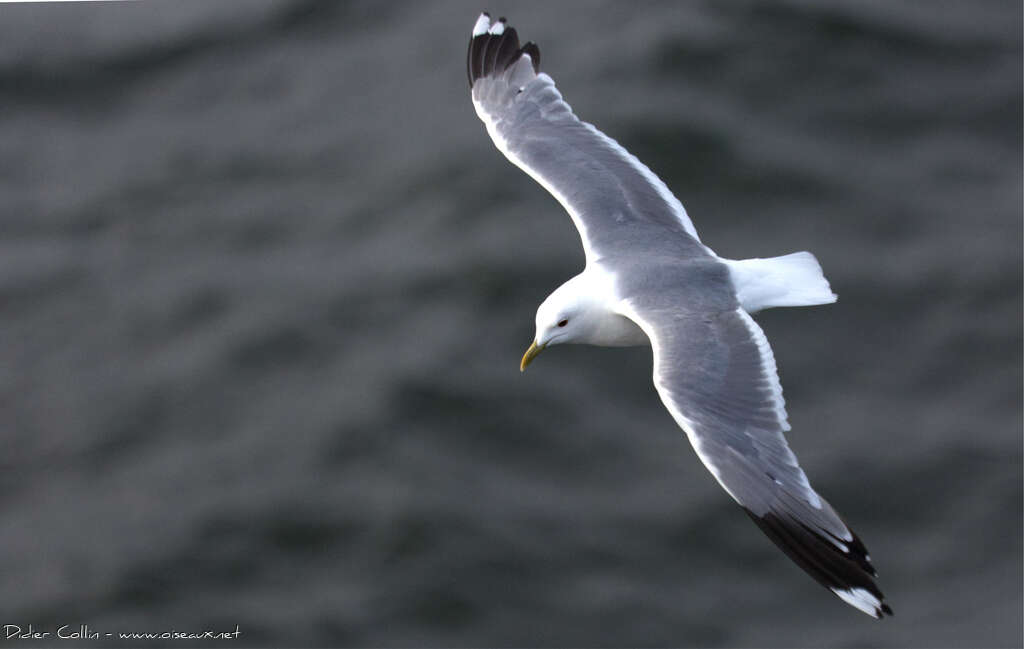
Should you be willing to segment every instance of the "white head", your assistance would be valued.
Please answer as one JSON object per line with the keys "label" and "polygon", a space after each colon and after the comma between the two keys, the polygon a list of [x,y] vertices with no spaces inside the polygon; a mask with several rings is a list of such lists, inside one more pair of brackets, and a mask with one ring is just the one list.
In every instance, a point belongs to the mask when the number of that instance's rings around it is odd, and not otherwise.
{"label": "white head", "polygon": [[537,310],[535,339],[522,359],[521,371],[546,347],[557,344],[594,342],[595,334],[600,330],[601,322],[609,313],[585,272],[567,281],[544,300]]}

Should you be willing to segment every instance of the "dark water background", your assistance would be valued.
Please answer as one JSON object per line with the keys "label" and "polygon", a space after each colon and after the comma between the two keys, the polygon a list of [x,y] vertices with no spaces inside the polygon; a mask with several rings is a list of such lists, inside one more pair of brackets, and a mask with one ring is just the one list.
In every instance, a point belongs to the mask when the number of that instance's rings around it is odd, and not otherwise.
{"label": "dark water background", "polygon": [[1021,646],[1022,589],[1022,11],[1020,2],[624,2],[491,4],[543,50],[543,63],[575,110],[646,161],[680,197],[709,246],[733,259],[812,249],[841,298],[835,306],[767,312],[758,318],[774,345],[794,429],[789,437],[811,479],[867,542],[896,617],[876,623],[819,588],[764,538],[705,471],[650,386],[650,350],[565,347],[548,352],[522,376],[516,364],[532,336],[535,305],[583,264],[578,237],[555,201],[497,153],[471,109],[463,53],[479,3],[317,3],[252,1],[0,6],[0,622],[47,631],[85,623],[98,632],[242,630],[237,646],[639,645],[720,646]]}

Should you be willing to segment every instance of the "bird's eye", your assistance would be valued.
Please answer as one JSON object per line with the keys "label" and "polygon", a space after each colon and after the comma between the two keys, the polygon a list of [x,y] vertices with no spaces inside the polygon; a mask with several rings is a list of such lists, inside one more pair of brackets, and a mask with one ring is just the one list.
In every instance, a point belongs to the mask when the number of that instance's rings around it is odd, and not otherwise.
{"label": "bird's eye", "polygon": [[568,321],[567,319],[560,320],[557,324],[558,327],[564,327],[567,325]]}

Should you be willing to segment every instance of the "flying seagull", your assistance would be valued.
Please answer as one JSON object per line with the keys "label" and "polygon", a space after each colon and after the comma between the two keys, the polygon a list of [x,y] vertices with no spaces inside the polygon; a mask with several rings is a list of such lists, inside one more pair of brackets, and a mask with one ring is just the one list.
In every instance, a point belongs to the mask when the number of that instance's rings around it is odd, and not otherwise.
{"label": "flying seagull", "polygon": [[468,48],[467,71],[474,107],[499,151],[554,196],[568,212],[580,234],[586,257],[586,269],[557,288],[537,309],[535,338],[521,360],[521,371],[545,348],[566,342],[607,346],[652,345],[654,384],[667,410],[686,434],[700,458],[727,493],[741,505],[763,532],[805,571],[847,603],[878,619],[892,612],[875,582],[876,574],[864,545],[809,482],[782,434],[790,429],[771,346],[750,314],[765,308],[825,304],[836,300],[815,257],[806,251],[768,259],[731,260],[720,257],[701,241],[683,206],[659,178],[615,141],[576,117],[548,75],[539,71],[540,53],[535,43],[520,45],[515,29],[484,12],[475,23]]}

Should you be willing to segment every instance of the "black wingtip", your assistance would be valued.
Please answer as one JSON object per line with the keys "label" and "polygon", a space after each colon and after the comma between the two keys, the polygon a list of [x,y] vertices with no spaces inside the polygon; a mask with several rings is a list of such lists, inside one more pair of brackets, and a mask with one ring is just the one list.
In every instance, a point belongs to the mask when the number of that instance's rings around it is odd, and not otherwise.
{"label": "black wingtip", "polygon": [[[471,88],[478,79],[505,71],[525,54],[529,56],[535,73],[539,73],[540,51],[536,44],[530,42],[521,47],[516,30],[507,25],[507,19],[503,16],[491,24],[489,12],[483,12],[477,22],[478,27],[482,18],[486,18],[485,32],[472,34],[467,53],[467,76]],[[499,33],[491,33],[496,24],[503,25]]]}
{"label": "black wingtip", "polygon": [[528,42],[521,48],[520,53],[524,53],[530,56],[535,73],[539,73],[540,69],[540,51],[537,45],[532,42]]}
{"label": "black wingtip", "polygon": [[849,604],[878,619],[893,613],[874,580],[877,575],[869,560],[865,546],[851,530],[852,540],[837,539],[847,548],[846,553],[826,536],[827,532],[814,530],[784,514],[780,515],[772,512],[761,515],[745,510],[762,531],[799,566],[817,581]]}

